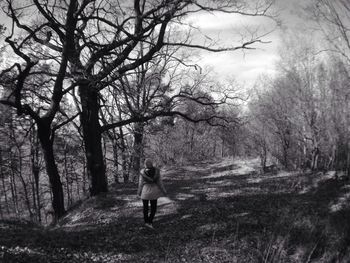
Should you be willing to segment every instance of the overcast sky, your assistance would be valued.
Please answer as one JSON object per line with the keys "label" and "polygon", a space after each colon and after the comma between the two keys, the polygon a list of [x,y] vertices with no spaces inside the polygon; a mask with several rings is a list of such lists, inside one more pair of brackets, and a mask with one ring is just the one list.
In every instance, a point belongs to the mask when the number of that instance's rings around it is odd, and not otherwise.
{"label": "overcast sky", "polygon": [[[274,75],[275,69],[275,65],[279,58],[279,50],[281,47],[282,40],[285,36],[285,31],[278,28],[262,39],[271,43],[254,45],[255,50],[216,53],[204,52],[200,52],[201,58],[197,58],[198,64],[203,68],[209,67],[215,72],[212,74],[220,80],[236,79],[240,83],[250,86],[254,84],[256,79],[262,74]],[[269,31],[274,28],[275,23],[269,19],[260,17],[251,17],[228,14],[218,13],[211,14],[205,13],[186,18],[196,27],[201,31],[194,32],[194,40],[201,35],[207,35],[214,39],[218,39],[221,44],[229,46],[240,44],[241,33],[243,33],[243,29],[248,25],[250,29],[259,27],[261,33]],[[297,30],[304,30],[308,25],[307,19],[301,19],[299,15],[302,5],[306,4],[311,0],[276,0],[276,8],[280,9],[280,18],[284,26],[292,31]],[[3,17],[1,17],[1,22],[7,24]]]}
{"label": "overcast sky", "polygon": [[[251,50],[219,53],[201,52],[202,59],[198,63],[203,67],[210,67],[215,72],[214,76],[221,80],[234,79],[248,86],[253,85],[258,77],[262,74],[274,75],[276,62],[279,60],[279,52],[284,37],[286,37],[286,32],[303,31],[307,30],[309,23],[306,18],[301,18],[300,13],[301,9],[310,1],[300,0],[276,0],[276,6],[279,10],[281,21],[282,19],[283,29],[277,28],[271,33],[264,37],[263,40],[270,42],[266,44],[254,44],[255,50]],[[202,33],[208,35],[213,38],[218,37],[221,43],[229,45],[240,43],[235,40],[246,24],[252,28],[259,27],[261,32],[267,32],[275,27],[275,23],[269,19],[258,17],[250,17],[228,14],[216,13],[211,15],[205,14],[189,18],[193,25],[199,28]]]}

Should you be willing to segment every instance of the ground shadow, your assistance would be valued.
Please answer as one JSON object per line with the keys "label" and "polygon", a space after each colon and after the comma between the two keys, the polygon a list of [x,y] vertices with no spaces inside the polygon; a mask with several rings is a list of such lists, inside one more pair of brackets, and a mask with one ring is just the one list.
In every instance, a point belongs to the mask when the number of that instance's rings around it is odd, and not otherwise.
{"label": "ground shadow", "polygon": [[[47,229],[19,224],[0,224],[0,244],[4,258],[11,262],[61,262],[58,260],[69,260],[69,262],[92,262],[92,258],[109,258],[102,262],[133,262],[137,261],[151,262],[150,258],[156,262],[164,261],[177,262],[176,255],[188,257],[188,262],[196,256],[201,257],[205,248],[218,246],[226,251],[237,251],[237,246],[242,255],[254,256],[258,263],[260,257],[265,257],[273,238],[288,243],[288,253],[292,254],[299,246],[309,248],[312,252],[310,259],[320,257],[327,247],[334,247],[335,241],[339,250],[338,257],[347,253],[350,230],[348,219],[350,214],[350,210],[344,209],[335,212],[330,210],[331,203],[345,192],[344,182],[331,179],[319,182],[316,187],[305,185],[307,192],[299,188],[293,189],[296,179],[305,175],[296,175],[270,179],[266,178],[262,180],[256,173],[240,174],[233,174],[233,170],[238,169],[236,165],[219,165],[207,164],[189,169],[183,168],[169,171],[164,178],[170,197],[176,205],[175,213],[162,214],[163,205],[159,207],[160,212],[155,222],[155,232],[143,227],[140,207],[133,208],[129,214],[122,214],[107,223],[80,221],[82,225],[91,227],[62,227],[55,229]],[[119,199],[121,195],[128,197],[136,194],[136,186],[129,185],[124,188],[117,186],[109,194],[94,201],[94,209],[114,214],[114,209],[127,210],[128,201]],[[27,251],[13,251],[16,247],[30,249]],[[231,262],[237,255],[230,255]],[[217,257],[220,253],[214,252]],[[195,252],[200,248],[200,252]]]}

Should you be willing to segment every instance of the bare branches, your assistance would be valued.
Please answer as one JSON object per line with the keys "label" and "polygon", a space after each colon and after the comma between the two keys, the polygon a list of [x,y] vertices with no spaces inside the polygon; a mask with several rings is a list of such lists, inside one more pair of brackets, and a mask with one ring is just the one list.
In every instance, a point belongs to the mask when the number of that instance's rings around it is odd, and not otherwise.
{"label": "bare branches", "polygon": [[197,45],[184,43],[164,43],[165,45],[174,46],[178,46],[190,48],[200,49],[212,52],[216,52],[235,51],[241,49],[256,49],[253,47],[251,47],[252,44],[257,43],[265,43],[263,44],[272,43],[269,41],[263,41],[259,39],[255,39],[244,43],[240,46],[231,47],[221,48],[213,48],[201,45]]}
{"label": "bare branches", "polygon": [[[9,12],[8,14],[11,18],[13,22],[14,23],[15,23],[17,27],[26,31],[29,33],[28,37],[22,42],[25,43],[25,40],[28,40],[32,38],[37,42],[50,48],[56,51],[60,52],[62,49],[61,47],[54,45],[50,42],[50,34],[47,34],[47,38],[45,39],[40,39],[36,34],[44,28],[49,26],[51,24],[49,23],[44,23],[40,25],[33,29],[29,26],[25,25],[20,22],[15,10],[12,4],[12,1],[8,0],[8,8]],[[13,34],[12,34],[7,38],[9,39],[11,38]],[[14,29],[14,24],[12,27],[12,33]],[[21,9],[22,8],[17,8],[17,10]]]}
{"label": "bare branches", "polygon": [[[36,121],[39,122],[40,120],[40,116],[35,112],[33,110],[29,105],[25,104],[23,105],[21,105],[21,113],[24,114],[28,115]],[[18,105],[14,102],[9,100],[1,99],[0,98],[0,103],[4,105],[10,106],[18,110]]]}
{"label": "bare branches", "polygon": [[[158,80],[152,79],[159,84],[149,83],[143,70],[164,51],[168,57],[163,56],[162,59],[171,59],[179,64],[197,69],[197,65],[183,60],[179,55],[179,49],[191,49],[204,50],[210,52],[226,52],[255,49],[255,44],[269,44],[260,37],[255,37],[234,46],[224,47],[217,43],[215,46],[204,43],[192,44],[190,32],[185,38],[169,38],[172,33],[172,25],[181,23],[183,17],[194,12],[219,12],[255,16],[268,16],[268,12],[271,8],[272,1],[265,5],[258,4],[250,7],[243,2],[231,1],[185,1],[181,0],[153,2],[137,0],[127,4],[103,2],[97,3],[90,0],[77,1],[73,0],[60,3],[47,1],[34,0],[34,6],[46,20],[36,25],[26,25],[21,22],[12,1],[8,0],[8,12],[15,25],[27,33],[22,42],[16,45],[10,36],[7,41],[15,52],[27,62],[23,70],[19,64],[15,66],[18,71],[17,85],[19,94],[15,96],[20,102],[20,91],[28,74],[33,75],[41,71],[32,69],[36,65],[25,51],[26,45],[34,43],[47,47],[59,53],[56,58],[50,58],[58,62],[57,72],[48,74],[55,78],[52,94],[50,107],[44,116],[52,121],[58,109],[62,97],[81,83],[89,83],[88,87],[94,89],[99,92],[118,81],[122,82],[121,89],[124,97],[120,97],[129,109],[129,113],[136,116],[148,107],[155,114],[161,114],[157,111],[163,107],[174,110],[185,101],[212,108],[225,104],[230,98],[227,94],[219,100],[212,100],[204,95],[193,93],[187,93],[182,90],[167,97],[167,90],[172,83],[162,83],[162,77],[158,76]],[[124,86],[128,84],[127,73],[136,69],[141,81],[139,90],[145,89],[139,97],[132,97]],[[178,109],[176,115],[197,121]],[[137,104],[141,99],[144,104],[141,108],[133,109],[133,105]],[[69,87],[63,89],[64,83],[71,83]],[[147,85],[155,85],[151,90],[147,90]],[[21,7],[21,11],[25,11],[27,7]],[[175,114],[168,111],[163,111],[167,114]],[[65,82],[69,77],[73,80]],[[118,11],[117,15],[112,11]],[[210,118],[206,120],[212,122]]]}
{"label": "bare branches", "polygon": [[[219,52],[255,49],[254,44],[270,43],[259,38],[255,38],[244,42],[240,45],[228,47],[216,46],[209,46],[204,43],[190,44],[189,38],[181,39],[177,42],[168,40],[167,36],[171,34],[171,25],[180,22],[182,17],[193,12],[212,12],[216,11],[242,15],[267,16],[273,2],[262,5],[259,0],[257,5],[250,7],[242,2],[220,1],[213,2],[207,1],[185,1],[181,0],[171,1],[163,1],[157,3],[135,0],[132,7],[125,3],[128,8],[118,2],[114,4],[101,1],[97,4],[90,0],[85,0],[80,3],[72,0],[59,6],[59,11],[74,23],[63,24],[55,13],[56,7],[56,2],[49,6],[49,2],[34,1],[35,7],[47,21],[35,28],[20,23],[10,1],[9,3],[11,16],[19,28],[23,29],[29,33],[28,38],[59,52],[63,52],[63,46],[67,45],[70,61],[74,70],[75,79],[89,79],[98,90],[104,89],[108,84],[117,80],[127,72],[153,59],[166,46],[172,47],[198,49],[210,52]],[[48,31],[46,38],[39,38],[37,34],[47,28],[51,28],[59,37],[62,46],[54,44]],[[139,58],[134,56],[139,50],[141,45],[147,46],[147,50]],[[75,27],[74,36],[68,36],[70,24]],[[113,17],[113,13],[108,9],[120,11],[120,17]],[[73,15],[69,14],[69,5],[75,6]],[[65,43],[66,39],[75,38],[74,42]]]}
{"label": "bare branches", "polygon": [[[75,83],[63,91],[63,85],[67,71],[68,61],[72,56],[72,50],[74,50],[75,42],[74,32],[76,27],[77,19],[73,17],[77,8],[77,1],[72,0],[68,6],[66,23],[65,28],[65,34],[61,33],[64,49],[49,44],[50,38],[48,34],[46,40],[39,39],[36,35],[39,31],[57,21],[51,18],[48,23],[44,23],[38,26],[33,29],[20,23],[16,11],[12,5],[12,1],[8,0],[8,7],[10,16],[13,20],[14,24],[19,28],[23,29],[29,34],[19,44],[15,44],[15,41],[11,40],[13,33],[5,39],[15,53],[25,61],[24,66],[17,63],[2,72],[1,75],[8,74],[16,67],[17,73],[13,72],[13,82],[9,88],[14,90],[7,100],[7,105],[15,107],[19,116],[23,113],[29,115],[38,122],[44,120],[51,123],[60,107],[60,103],[63,95],[73,88]],[[51,98],[44,97],[35,90],[31,93],[39,99],[51,104],[44,115],[40,117],[28,104],[22,105],[22,92],[24,85],[35,86],[35,76],[41,76],[38,78],[43,78],[50,75],[54,78],[47,80],[47,84],[53,83]],[[58,72],[54,74],[40,64],[35,71],[34,67],[40,62],[37,60],[33,61],[32,54],[29,55],[24,51],[29,48],[23,44],[29,44],[32,40],[61,52],[61,59],[59,62]],[[47,6],[45,11],[43,6],[40,10],[45,16],[49,16],[50,12]],[[35,0],[36,7],[41,4]],[[2,103],[6,104],[3,99]],[[12,98],[15,99],[11,103]],[[46,82],[43,80],[42,84]]]}
{"label": "bare branches", "polygon": [[350,37],[349,32],[350,12],[350,8],[349,4],[345,1],[341,0],[332,1],[324,0],[317,0],[315,4],[311,6],[310,10],[311,10],[313,17],[316,21],[318,25],[325,37],[328,42],[333,48],[328,49],[339,54],[349,61],[350,57],[349,53],[350,51]]}
{"label": "bare branches", "polygon": [[275,1],[272,1],[260,3],[258,0],[254,7],[250,7],[247,3],[236,1],[223,1],[220,3],[216,6],[212,6],[203,4],[199,1],[195,1],[194,5],[199,8],[192,11],[193,12],[205,11],[210,12],[219,12],[231,14],[237,14],[245,16],[262,16],[271,18],[275,19],[276,16],[268,13],[271,9]]}
{"label": "bare branches", "polygon": [[77,113],[72,116],[68,118],[64,121],[57,125],[52,128],[53,133],[57,130],[69,123],[73,121],[74,119],[80,115],[80,112]]}
{"label": "bare branches", "polygon": [[65,43],[62,54],[62,58],[59,69],[53,89],[53,95],[52,95],[50,108],[47,112],[43,117],[48,119],[52,121],[59,108],[59,105],[63,95],[63,83],[67,69],[68,64],[68,60],[71,59],[71,56],[74,56],[74,48],[75,44],[74,33],[76,26],[77,20],[74,16],[77,8],[77,1],[72,0],[68,8],[67,15],[66,26],[65,24],[66,30],[66,34],[64,38],[64,43]]}
{"label": "bare branches", "polygon": [[189,121],[194,123],[205,122],[212,126],[218,126],[225,127],[224,123],[228,123],[227,119],[221,116],[214,116],[198,118],[193,118],[182,112],[178,111],[171,111],[167,112],[156,112],[150,115],[142,116],[135,116],[125,120],[121,120],[117,122],[110,124],[105,125],[101,127],[101,131],[103,132],[111,129],[124,126],[133,123],[142,122],[146,122],[150,120],[155,119],[158,117],[164,117],[179,116]]}
{"label": "bare branches", "polygon": [[43,8],[43,4],[42,4],[37,0],[33,0],[33,1],[37,8],[40,12],[47,20],[49,23],[51,27],[57,34],[60,38],[62,40],[63,40],[65,35],[61,29],[63,26],[55,19],[53,15],[48,12]]}
{"label": "bare branches", "polygon": [[5,70],[0,74],[2,75],[9,72],[15,67],[17,68],[18,74],[17,79],[16,77],[17,82],[14,86],[13,84],[14,88],[13,94],[15,99],[15,106],[17,110],[18,115],[21,115],[23,112],[23,108],[21,102],[21,92],[23,88],[24,84],[25,81],[29,74],[31,70],[36,64],[36,62],[33,62],[28,55],[23,52],[22,51],[19,47],[18,48],[14,42],[15,41],[10,40],[10,37],[7,37],[5,40],[12,48],[15,53],[20,57],[25,60],[26,64],[23,70],[22,70],[21,66],[17,63],[16,63],[11,67],[7,70]]}

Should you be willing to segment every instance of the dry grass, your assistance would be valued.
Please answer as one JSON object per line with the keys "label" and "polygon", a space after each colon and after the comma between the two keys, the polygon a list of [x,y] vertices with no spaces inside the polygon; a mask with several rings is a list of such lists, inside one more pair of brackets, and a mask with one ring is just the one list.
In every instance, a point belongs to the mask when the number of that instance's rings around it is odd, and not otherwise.
{"label": "dry grass", "polygon": [[259,175],[251,170],[256,164],[251,162],[225,160],[222,164],[204,163],[191,167],[174,168],[166,171],[166,183],[171,199],[161,199],[155,224],[156,230],[150,231],[142,226],[141,204],[135,195],[136,187],[132,185],[123,188],[119,186],[106,195],[88,200],[73,210],[56,228],[50,229],[39,228],[28,225],[5,222],[0,225],[0,257],[7,262],[257,262],[261,263],[294,262],[350,262],[350,211],[346,203],[349,191],[346,183],[329,178],[325,178],[320,174],[308,174],[288,173]]}

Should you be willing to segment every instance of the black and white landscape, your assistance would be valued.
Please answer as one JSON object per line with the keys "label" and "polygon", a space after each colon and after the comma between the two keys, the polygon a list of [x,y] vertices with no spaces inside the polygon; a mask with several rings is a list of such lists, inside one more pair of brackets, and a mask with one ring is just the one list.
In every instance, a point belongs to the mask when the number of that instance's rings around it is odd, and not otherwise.
{"label": "black and white landscape", "polygon": [[308,262],[350,262],[350,257],[350,32],[350,2],[343,0],[248,0],[22,0],[2,0],[0,7],[0,262]]}

